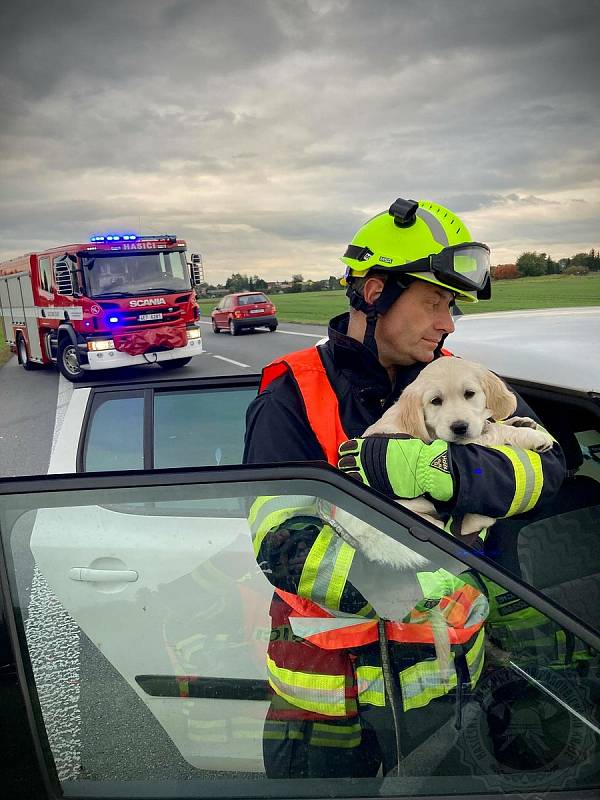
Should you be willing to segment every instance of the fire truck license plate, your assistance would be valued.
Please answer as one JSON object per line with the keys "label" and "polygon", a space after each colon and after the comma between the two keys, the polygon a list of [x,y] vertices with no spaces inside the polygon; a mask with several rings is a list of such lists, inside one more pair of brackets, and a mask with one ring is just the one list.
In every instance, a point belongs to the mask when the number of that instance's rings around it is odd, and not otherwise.
{"label": "fire truck license plate", "polygon": [[164,318],[162,313],[147,313],[139,315],[139,320],[142,321],[160,320]]}

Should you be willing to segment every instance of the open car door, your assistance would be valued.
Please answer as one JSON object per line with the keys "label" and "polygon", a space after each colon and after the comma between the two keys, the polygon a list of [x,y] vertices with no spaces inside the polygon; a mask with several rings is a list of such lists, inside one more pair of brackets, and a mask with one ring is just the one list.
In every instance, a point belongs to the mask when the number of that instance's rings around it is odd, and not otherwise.
{"label": "open car door", "polygon": [[[594,796],[600,787],[599,616],[588,609],[600,577],[579,559],[584,576],[569,573],[570,590],[557,569],[553,578],[546,569],[544,589],[504,572],[475,551],[328,466],[228,467],[0,480],[1,579],[6,615],[32,730],[50,797],[241,797],[460,796],[517,794],[522,797],[563,790]],[[429,651],[428,675],[399,672],[399,727],[389,731],[402,758],[391,773],[362,779],[267,780],[261,752],[266,711],[274,692],[285,696],[283,684],[267,672],[267,644],[282,631],[271,630],[269,608],[272,592],[267,566],[257,567],[247,518],[257,497],[275,500],[279,507],[295,506],[332,526],[335,537],[365,531],[378,539],[382,556],[374,560],[356,549],[349,579],[374,610],[363,623],[378,625],[378,616],[400,626],[417,617],[431,623],[430,611],[458,602],[452,588],[463,582],[477,587],[477,613],[469,622],[481,647],[458,669],[458,656],[451,642],[441,669],[442,650]],[[598,535],[598,507],[556,523],[576,532]],[[427,574],[442,577],[448,586],[447,593],[432,594]],[[108,536],[121,550],[108,547],[101,558],[92,555]],[[51,543],[75,541],[78,547],[64,551]],[[529,531],[533,553],[543,531]],[[287,634],[302,638],[301,626]],[[417,718],[422,729],[414,742]]]}

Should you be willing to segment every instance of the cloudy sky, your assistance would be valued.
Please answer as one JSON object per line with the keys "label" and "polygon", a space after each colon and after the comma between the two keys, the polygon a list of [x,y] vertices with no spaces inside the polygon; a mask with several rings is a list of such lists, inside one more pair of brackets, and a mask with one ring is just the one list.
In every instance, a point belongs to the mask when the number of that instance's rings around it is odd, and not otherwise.
{"label": "cloudy sky", "polygon": [[463,216],[475,239],[491,244],[494,264],[510,261],[525,249],[545,250],[556,259],[600,244],[600,0],[184,0],[4,0],[0,7],[0,102],[0,258],[67,242],[86,241],[91,234],[130,229],[143,233],[174,232],[204,256],[208,281],[217,284],[236,271],[279,280],[298,272],[315,280],[342,272],[339,256],[359,225],[398,196],[435,200]]}

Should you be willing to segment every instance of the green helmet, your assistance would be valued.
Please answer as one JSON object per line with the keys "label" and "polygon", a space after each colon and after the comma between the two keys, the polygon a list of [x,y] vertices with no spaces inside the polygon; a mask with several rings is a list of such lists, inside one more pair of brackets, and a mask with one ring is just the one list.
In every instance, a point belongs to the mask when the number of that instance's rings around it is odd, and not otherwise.
{"label": "green helmet", "polygon": [[434,283],[454,293],[457,298],[470,302],[490,298],[489,249],[486,245],[472,241],[469,229],[459,218],[446,208],[431,202],[406,200],[398,198],[386,212],[382,212],[365,223],[356,234],[342,258],[347,268],[342,284],[351,283],[351,278],[361,277],[371,270],[383,273],[392,273]]}

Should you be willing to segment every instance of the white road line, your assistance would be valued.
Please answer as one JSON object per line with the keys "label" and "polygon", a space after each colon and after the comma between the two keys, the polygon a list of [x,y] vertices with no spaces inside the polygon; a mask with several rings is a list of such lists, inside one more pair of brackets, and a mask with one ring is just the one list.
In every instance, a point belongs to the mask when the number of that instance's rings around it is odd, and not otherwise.
{"label": "white road line", "polygon": [[214,355],[211,357],[219,359],[237,366],[245,368],[252,368],[250,365],[244,364],[228,358],[218,355]]}
{"label": "white road line", "polygon": [[323,334],[317,334],[302,332],[291,331],[278,329],[275,333],[281,333],[289,335],[296,335],[310,337],[317,339],[323,338]]}
{"label": "white road line", "polygon": [[[309,337],[317,339],[323,338],[323,334],[316,334],[305,332],[292,331],[279,329],[275,332],[280,334],[295,335]],[[213,324],[211,322],[203,320],[199,320],[199,324],[209,325]]]}

